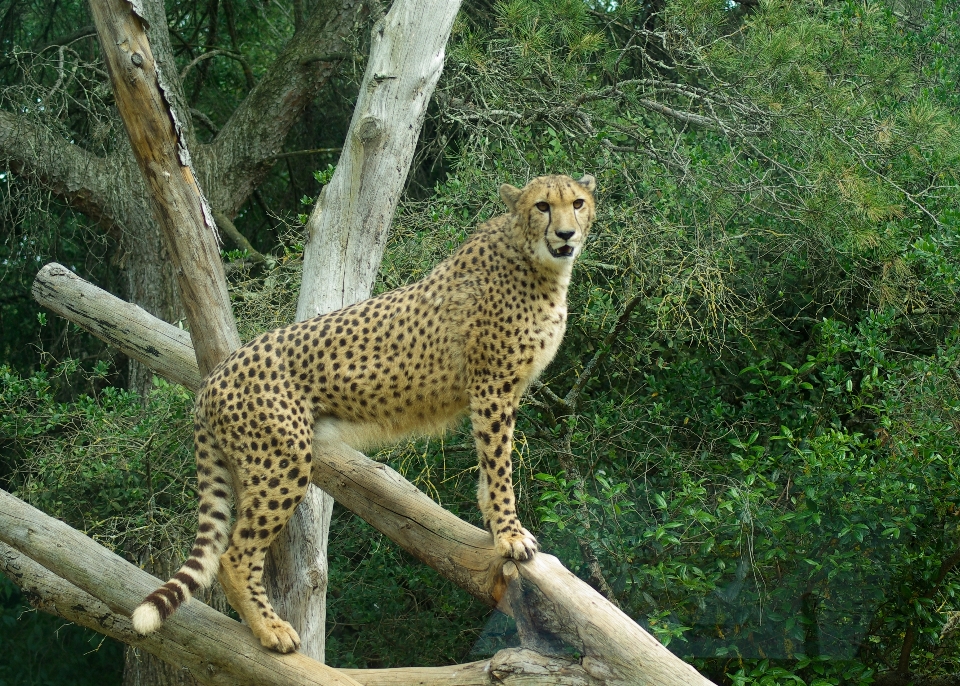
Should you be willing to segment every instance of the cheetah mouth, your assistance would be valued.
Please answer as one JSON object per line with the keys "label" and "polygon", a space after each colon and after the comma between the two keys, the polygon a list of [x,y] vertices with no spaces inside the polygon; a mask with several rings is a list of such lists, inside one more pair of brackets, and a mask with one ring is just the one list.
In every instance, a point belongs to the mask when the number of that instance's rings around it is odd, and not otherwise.
{"label": "cheetah mouth", "polygon": [[553,257],[562,258],[573,257],[575,250],[574,246],[566,244],[558,248],[554,248],[548,245],[548,249]]}

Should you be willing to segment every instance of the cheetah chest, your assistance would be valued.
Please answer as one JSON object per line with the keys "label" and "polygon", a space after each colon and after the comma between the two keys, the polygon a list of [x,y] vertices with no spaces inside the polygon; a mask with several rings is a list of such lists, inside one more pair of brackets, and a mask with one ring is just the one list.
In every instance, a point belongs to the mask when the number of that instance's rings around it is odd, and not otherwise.
{"label": "cheetah chest", "polygon": [[566,326],[567,312],[565,302],[543,310],[527,334],[528,344],[533,351],[532,357],[527,360],[530,367],[529,381],[535,380],[554,358],[562,341]]}

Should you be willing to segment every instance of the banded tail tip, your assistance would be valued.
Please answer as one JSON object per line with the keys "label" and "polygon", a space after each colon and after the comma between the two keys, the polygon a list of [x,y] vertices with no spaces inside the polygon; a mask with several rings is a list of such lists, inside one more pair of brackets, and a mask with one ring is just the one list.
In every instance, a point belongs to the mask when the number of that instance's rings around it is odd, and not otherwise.
{"label": "banded tail tip", "polygon": [[156,607],[151,602],[144,602],[136,608],[131,617],[132,624],[135,631],[141,635],[147,635],[152,633],[160,627],[163,621]]}

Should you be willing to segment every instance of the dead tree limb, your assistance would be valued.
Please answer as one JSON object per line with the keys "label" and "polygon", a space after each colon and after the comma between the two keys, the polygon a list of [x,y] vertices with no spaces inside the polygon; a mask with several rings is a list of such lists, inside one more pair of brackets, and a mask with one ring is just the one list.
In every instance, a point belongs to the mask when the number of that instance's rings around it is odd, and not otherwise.
{"label": "dead tree limb", "polygon": [[90,5],[120,115],[145,182],[170,255],[175,267],[201,373],[208,373],[240,344],[215,235],[215,223],[195,177],[181,127],[186,113],[176,113],[164,89],[163,78],[148,41],[143,20],[126,0],[94,0]]}
{"label": "dead tree limb", "polygon": [[612,603],[568,570],[554,556],[539,552],[531,561],[504,563],[495,553],[488,533],[463,521],[446,511],[388,466],[373,461],[344,444],[335,453],[327,443],[324,451],[314,453],[314,481],[341,503],[417,557],[472,594],[490,604],[499,603],[499,608],[517,619],[525,645],[539,646],[554,637],[581,655],[581,663],[590,675],[605,684],[643,683],[660,686],[705,686],[711,683],[678,658]]}
{"label": "dead tree limb", "polygon": [[160,320],[136,305],[126,302],[82,279],[66,267],[57,263],[49,263],[38,272],[33,284],[32,293],[37,302],[63,317],[75,323],[88,332],[123,351],[127,355],[141,362],[160,376],[195,391],[200,387],[201,378],[190,334],[184,330]]}
{"label": "dead tree limb", "polygon": [[372,30],[370,56],[337,169],[329,183],[323,189],[307,224],[308,239],[304,250],[304,274],[297,314],[298,321],[340,308],[368,297],[379,269],[390,226],[408,174],[427,109],[444,64],[445,49],[461,0],[410,0],[393,3],[390,10]]}

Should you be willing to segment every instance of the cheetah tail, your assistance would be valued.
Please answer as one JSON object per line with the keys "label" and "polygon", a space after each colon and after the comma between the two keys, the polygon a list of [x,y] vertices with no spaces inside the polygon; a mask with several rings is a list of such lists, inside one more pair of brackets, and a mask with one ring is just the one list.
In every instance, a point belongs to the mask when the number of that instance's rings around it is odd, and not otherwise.
{"label": "cheetah tail", "polygon": [[202,483],[198,518],[199,526],[195,541],[189,557],[175,575],[152,593],[136,608],[131,617],[133,627],[140,635],[147,635],[157,630],[166,618],[171,615],[198,590],[209,586],[218,570],[220,557],[228,546],[232,495],[231,476],[222,459],[210,460],[209,486],[205,490]]}

